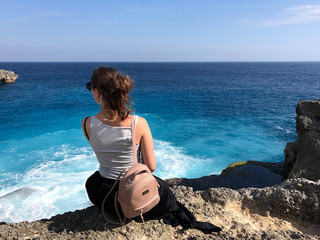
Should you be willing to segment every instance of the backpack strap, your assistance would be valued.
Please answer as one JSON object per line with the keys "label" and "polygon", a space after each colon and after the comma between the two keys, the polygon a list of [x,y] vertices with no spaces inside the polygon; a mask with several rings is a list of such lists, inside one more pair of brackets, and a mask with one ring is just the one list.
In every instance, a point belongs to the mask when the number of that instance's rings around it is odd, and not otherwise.
{"label": "backpack strap", "polygon": [[90,117],[88,116],[87,116],[84,121],[83,128],[85,132],[85,134],[88,140],[89,140],[89,137],[87,132],[86,125],[87,119]]}
{"label": "backpack strap", "polygon": [[[124,169],[119,175],[116,181],[113,185],[111,189],[105,197],[102,204],[102,214],[105,220],[109,223],[119,225],[124,225],[126,220],[126,218],[122,219],[121,218],[117,202],[118,190],[115,195],[114,202],[115,209],[119,219],[119,222],[115,222],[111,220],[106,216],[104,208],[105,202],[111,192],[116,186],[117,184],[120,180],[120,178],[125,171],[127,171],[127,169]],[[137,154],[135,136],[135,121],[134,116],[135,115],[131,116],[131,126],[132,140],[132,144],[134,159],[134,164],[137,164]],[[84,126],[85,124],[85,123],[88,117],[85,119]]]}
{"label": "backpack strap", "polygon": [[105,206],[105,202],[108,197],[112,191],[117,185],[117,184],[120,180],[120,178],[122,175],[127,169],[126,169],[121,172],[110,190],[105,197],[102,204],[102,214],[105,220],[109,223],[117,225],[124,225],[126,220],[125,216],[123,220],[122,221],[118,208],[117,204],[117,200],[118,190],[115,195],[114,202],[115,208],[120,222],[116,222],[109,219],[105,213],[104,206]]}
{"label": "backpack strap", "polygon": [[118,191],[117,191],[114,198],[114,202],[115,208],[118,218],[120,222],[120,225],[124,225],[126,220],[126,219],[125,215],[122,220],[120,214],[118,207],[118,200],[117,202],[118,196]]}

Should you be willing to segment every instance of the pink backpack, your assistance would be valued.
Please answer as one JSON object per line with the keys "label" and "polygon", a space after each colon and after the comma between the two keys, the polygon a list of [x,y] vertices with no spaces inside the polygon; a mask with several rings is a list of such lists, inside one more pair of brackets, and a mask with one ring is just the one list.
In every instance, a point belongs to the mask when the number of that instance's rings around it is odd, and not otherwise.
{"label": "pink backpack", "polygon": [[[159,184],[146,165],[141,163],[137,163],[137,154],[135,140],[135,129],[134,116],[131,116],[131,122],[132,140],[134,159],[134,165],[130,168],[125,170],[120,173],[116,181],[111,189],[104,199],[102,206],[102,213],[106,221],[113,224],[118,224],[122,225],[125,224],[126,218],[132,218],[136,217],[140,215],[143,222],[143,218],[142,214],[152,209],[160,201],[160,197],[158,192]],[[115,195],[114,204],[115,202],[115,207],[120,223],[112,221],[106,216],[104,209],[105,202],[107,198],[110,193],[118,183],[120,178],[124,174],[122,179],[119,184],[119,188]],[[124,217],[122,220],[119,211],[117,201],[120,205]]]}

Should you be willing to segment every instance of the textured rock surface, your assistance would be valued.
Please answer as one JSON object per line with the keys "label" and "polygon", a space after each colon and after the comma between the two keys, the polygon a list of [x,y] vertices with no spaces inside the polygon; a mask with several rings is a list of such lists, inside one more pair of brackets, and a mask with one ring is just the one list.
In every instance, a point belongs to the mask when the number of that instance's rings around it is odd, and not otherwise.
{"label": "textured rock surface", "polygon": [[319,211],[320,189],[320,181],[315,182],[300,178],[298,179],[289,179],[278,185],[264,188],[249,188],[234,190],[227,188],[212,188],[201,191],[194,191],[191,187],[172,185],[172,189],[178,199],[193,212],[199,221],[208,221],[223,228],[223,232],[207,235],[195,229],[183,229],[179,226],[174,227],[164,224],[162,220],[154,220],[143,223],[132,221],[121,227],[105,223],[98,209],[92,206],[86,209],[55,216],[48,220],[41,220],[30,223],[26,222],[15,224],[0,224],[0,239],[167,239],[271,239],[320,239],[320,216]]}
{"label": "textured rock surface", "polygon": [[17,78],[18,78],[18,75],[16,74],[12,71],[11,71],[0,69],[0,83],[14,83]]}
{"label": "textured rock surface", "polygon": [[292,169],[289,175],[289,178],[293,178],[302,177],[312,180],[316,180],[320,179],[320,100],[315,101],[307,101],[299,102],[296,109],[297,114],[296,121],[296,127],[298,135],[297,142],[297,148],[296,159]]}
{"label": "textured rock surface", "polygon": [[284,169],[285,173],[284,174],[286,178],[287,178],[293,167],[295,163],[297,155],[297,142],[288,142],[286,145],[284,152],[285,160],[284,165]]}

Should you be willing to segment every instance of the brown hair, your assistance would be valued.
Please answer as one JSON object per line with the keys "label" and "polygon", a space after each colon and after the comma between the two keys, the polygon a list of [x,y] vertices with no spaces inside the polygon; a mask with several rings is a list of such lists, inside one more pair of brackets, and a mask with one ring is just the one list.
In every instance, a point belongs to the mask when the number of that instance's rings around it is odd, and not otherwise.
{"label": "brown hair", "polygon": [[133,102],[130,102],[129,92],[133,87],[132,81],[129,76],[122,75],[111,67],[99,67],[98,69],[94,70],[91,79],[91,87],[99,90],[103,97],[103,102],[106,109],[111,117],[110,121],[112,121],[119,117],[123,120],[127,118],[132,111],[131,107]]}

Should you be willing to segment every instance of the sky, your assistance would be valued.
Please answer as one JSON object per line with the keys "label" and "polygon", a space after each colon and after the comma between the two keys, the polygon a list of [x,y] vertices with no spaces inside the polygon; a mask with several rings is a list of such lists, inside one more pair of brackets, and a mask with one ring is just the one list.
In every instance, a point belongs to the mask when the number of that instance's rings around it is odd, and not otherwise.
{"label": "sky", "polygon": [[320,1],[292,0],[156,0],[62,0],[49,1],[45,0],[0,0],[0,27],[1,31],[0,44],[0,62],[67,62],[71,61],[92,62],[203,62],[210,61],[320,61]]}

